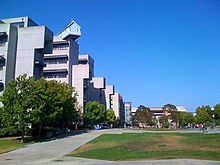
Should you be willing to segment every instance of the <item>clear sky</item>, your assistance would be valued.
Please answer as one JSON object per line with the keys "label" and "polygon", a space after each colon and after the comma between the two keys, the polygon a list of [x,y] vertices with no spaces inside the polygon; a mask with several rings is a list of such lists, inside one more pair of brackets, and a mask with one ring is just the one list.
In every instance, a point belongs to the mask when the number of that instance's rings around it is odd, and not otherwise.
{"label": "clear sky", "polygon": [[117,91],[123,95],[124,101],[131,101],[134,107],[142,104],[146,106],[162,106],[168,103],[185,106],[188,111],[194,111],[198,106],[205,105],[213,106],[220,102],[220,0],[125,0],[71,0],[67,1],[45,0],[0,0],[0,18],[7,18],[21,16],[30,16],[34,21],[40,25],[47,25],[56,35],[72,18],[82,27],[82,35],[79,41],[81,54],[89,53],[95,61],[95,75],[106,77],[107,84],[114,84]]}

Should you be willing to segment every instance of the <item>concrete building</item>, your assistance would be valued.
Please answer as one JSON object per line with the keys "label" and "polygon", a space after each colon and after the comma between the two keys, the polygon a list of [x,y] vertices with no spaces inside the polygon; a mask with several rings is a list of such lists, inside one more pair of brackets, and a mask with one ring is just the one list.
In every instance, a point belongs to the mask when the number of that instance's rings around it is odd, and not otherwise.
{"label": "concrete building", "polygon": [[44,59],[45,64],[46,62],[46,66],[44,69],[44,77],[48,80],[52,80],[52,79],[56,80],[60,82],[64,82],[72,86],[73,76],[72,66],[78,64],[79,46],[77,42],[77,40],[81,35],[81,27],[73,20],[71,20],[69,24],[60,32],[59,31],[58,35],[53,37],[53,52],[50,54],[45,54]]}
{"label": "concrete building", "polygon": [[19,17],[17,18],[4,19],[0,20],[0,84],[1,92],[7,86],[9,81],[13,79],[22,74],[27,74],[27,76],[33,76],[36,80],[43,76],[43,68],[45,65],[43,59],[45,53],[51,53],[52,49],[52,45],[53,33],[45,26],[39,26],[32,20],[28,17]]}
{"label": "concrete building", "polygon": [[115,93],[115,94],[111,96],[111,105],[114,112],[117,118],[119,119],[120,123],[119,123],[121,127],[124,127],[125,121],[125,111],[124,104],[122,96],[118,93]]}
{"label": "concrete building", "polygon": [[106,105],[106,109],[113,109],[113,105],[111,104],[112,100],[112,96],[115,94],[115,90],[113,85],[107,85],[105,89],[105,93]]}
{"label": "concrete building", "polygon": [[7,87],[9,81],[22,74],[27,74],[27,76],[33,76],[36,80],[44,76],[48,80],[56,80],[60,82],[64,82],[75,88],[78,94],[77,98],[80,106],[84,109],[85,103],[89,101],[97,101],[102,104],[108,109],[114,109],[116,116],[120,118],[124,123],[124,106],[122,98],[119,94],[114,92],[114,86],[110,85],[106,86],[106,81],[104,77],[94,77],[94,60],[87,54],[83,55],[79,55],[79,48],[78,39],[81,35],[81,27],[72,19],[67,26],[65,26],[55,37],[53,34],[46,26],[39,26],[32,20],[28,17],[20,17],[14,18],[0,20],[0,91],[3,91],[5,87]]}
{"label": "concrete building", "polygon": [[131,102],[124,102],[125,116],[125,124],[128,125],[132,124],[132,112],[131,109],[132,111],[132,106]]}
{"label": "concrete building", "polygon": [[177,110],[177,111],[182,112],[187,112],[187,111],[184,106],[176,106]]}
{"label": "concrete building", "polygon": [[94,77],[94,61],[88,54],[86,55],[79,55],[78,60],[78,65],[74,65],[72,66],[73,74],[72,87],[73,85],[76,89],[78,95],[77,99],[80,105],[84,108],[86,102],[89,101],[90,101],[90,94],[89,92],[91,87],[90,80],[91,82],[93,75]]}

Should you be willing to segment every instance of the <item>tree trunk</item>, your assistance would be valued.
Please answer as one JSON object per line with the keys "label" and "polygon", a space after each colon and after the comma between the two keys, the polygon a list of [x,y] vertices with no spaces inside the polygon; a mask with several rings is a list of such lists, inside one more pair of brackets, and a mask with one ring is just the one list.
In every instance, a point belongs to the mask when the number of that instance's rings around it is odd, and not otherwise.
{"label": "tree trunk", "polygon": [[22,132],[21,143],[24,143],[24,136],[25,128],[26,127],[22,126]]}
{"label": "tree trunk", "polygon": [[56,134],[55,133],[54,129],[55,121],[53,119],[52,124],[52,135]]}
{"label": "tree trunk", "polygon": [[39,133],[38,138],[42,137],[41,136],[42,129],[43,123],[41,121],[39,128]]}

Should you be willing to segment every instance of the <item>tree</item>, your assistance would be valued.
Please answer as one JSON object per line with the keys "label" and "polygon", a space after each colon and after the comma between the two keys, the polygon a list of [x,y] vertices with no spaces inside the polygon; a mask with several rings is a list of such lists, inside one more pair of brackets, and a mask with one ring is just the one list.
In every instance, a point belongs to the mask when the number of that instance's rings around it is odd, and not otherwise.
{"label": "tree", "polygon": [[180,118],[179,122],[180,126],[183,126],[181,127],[186,126],[189,124],[193,124],[194,122],[194,118],[193,113],[189,112],[181,112],[180,114]]}
{"label": "tree", "polygon": [[111,109],[107,109],[106,112],[106,121],[110,124],[115,124],[117,119],[113,110]]}
{"label": "tree", "polygon": [[33,92],[33,104],[32,113],[33,115],[32,122],[39,125],[39,137],[41,136],[41,132],[43,128],[43,124],[47,123],[50,124],[52,123],[52,128],[55,121],[59,121],[63,123],[63,125],[69,121],[74,119],[75,117],[76,112],[75,105],[77,100],[76,99],[76,94],[74,88],[70,87],[69,85],[64,83],[60,83],[54,80],[48,81],[43,78],[42,78],[38,81],[36,81]]}
{"label": "tree", "polygon": [[218,125],[220,124],[220,104],[218,104],[214,106],[214,113],[213,116],[214,114],[213,118]]}
{"label": "tree", "polygon": [[205,124],[210,125],[212,121],[212,112],[210,106],[201,106],[200,108],[199,106],[196,110],[196,114],[195,119],[197,123],[207,123]]}
{"label": "tree", "polygon": [[142,105],[140,105],[135,113],[135,115],[133,117],[133,124],[135,125],[139,125],[141,124],[142,126],[151,125],[153,124],[153,117],[151,111],[150,113],[150,109]]}
{"label": "tree", "polygon": [[177,110],[176,106],[172,104],[168,104],[164,105],[162,109],[164,110],[164,115],[168,116],[170,114],[170,118],[168,117],[168,121],[169,119],[174,123],[175,123],[176,126],[178,126],[179,119],[180,115],[179,117],[179,112]]}
{"label": "tree", "polygon": [[90,126],[104,122],[106,119],[106,111],[104,105],[103,105],[96,101],[90,101],[86,103],[85,108],[84,120],[85,124]]}
{"label": "tree", "polygon": [[1,101],[4,105],[2,109],[2,120],[4,127],[10,131],[11,129],[16,130],[21,130],[21,142],[25,141],[24,140],[24,136],[25,132],[28,128],[28,124],[30,123],[31,119],[32,95],[32,91],[34,83],[34,78],[30,77],[28,79],[26,75],[22,75],[17,78],[9,83],[9,87],[6,89],[1,97]]}
{"label": "tree", "polygon": [[72,120],[76,111],[75,109],[76,99],[76,94],[74,89],[67,84],[58,82],[54,80],[50,81],[47,81],[43,78],[37,81],[32,77],[27,78],[27,75],[22,75],[17,78],[9,83],[9,87],[6,89],[1,97],[1,102],[3,103],[3,107],[1,110],[1,119],[5,129],[9,132],[16,131],[22,131],[22,136],[21,141],[23,142],[25,133],[28,129],[28,126],[31,124],[39,128],[39,138],[44,124],[51,125],[54,121],[58,121],[63,123],[63,125]]}
{"label": "tree", "polygon": [[179,121],[181,117],[181,116],[180,112],[176,111],[171,111],[171,113],[170,118],[172,123],[175,123],[176,127],[180,126],[179,125]]}
{"label": "tree", "polygon": [[164,114],[162,114],[162,115],[159,119],[159,121],[162,126],[162,128],[169,128],[169,125],[168,116]]}
{"label": "tree", "polygon": [[170,113],[174,111],[177,111],[177,109],[175,105],[171,104],[167,104],[165,105],[164,105],[162,109],[165,111],[170,112]]}

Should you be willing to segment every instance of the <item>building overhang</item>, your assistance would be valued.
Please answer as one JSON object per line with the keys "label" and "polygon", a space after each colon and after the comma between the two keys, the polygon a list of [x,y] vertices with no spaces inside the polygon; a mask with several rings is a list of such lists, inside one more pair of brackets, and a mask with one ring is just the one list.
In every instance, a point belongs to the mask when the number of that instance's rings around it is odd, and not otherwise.
{"label": "building overhang", "polygon": [[53,73],[67,73],[68,72],[67,69],[53,69],[49,70],[44,70],[43,72],[44,74]]}
{"label": "building overhang", "polygon": [[68,56],[66,55],[54,55],[52,56],[44,56],[44,59],[55,59],[68,58]]}

